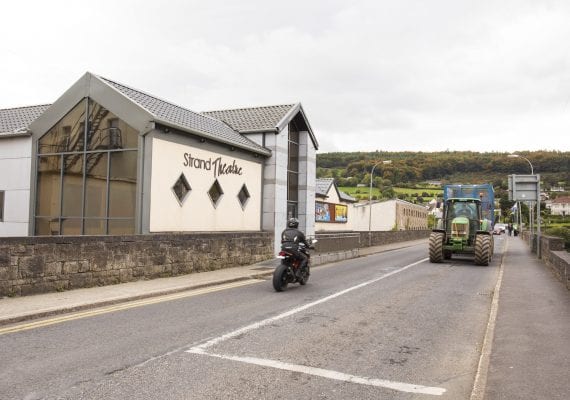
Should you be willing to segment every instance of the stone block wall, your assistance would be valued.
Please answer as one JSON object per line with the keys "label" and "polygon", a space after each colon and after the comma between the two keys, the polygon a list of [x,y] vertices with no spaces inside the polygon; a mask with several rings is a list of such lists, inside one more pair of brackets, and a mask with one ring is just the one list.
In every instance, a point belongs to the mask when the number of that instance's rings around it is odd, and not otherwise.
{"label": "stone block wall", "polygon": [[237,232],[233,233],[206,233],[115,236],[37,237],[22,237],[0,238],[0,296],[17,296],[120,283],[138,280],[172,276],[252,264],[273,258],[273,232]]}
{"label": "stone block wall", "polygon": [[[400,230],[398,231],[375,231],[371,232],[371,246],[375,246],[407,241],[423,239],[429,237],[431,230]],[[369,233],[366,231],[360,231],[360,247],[368,247],[369,243]]]}
{"label": "stone block wall", "polygon": [[[567,289],[570,289],[570,253],[565,250],[563,238],[547,236],[540,236],[540,242],[541,258],[546,265],[550,267],[561,282],[565,285]],[[537,234],[531,236],[529,231],[524,231],[522,234],[523,239],[528,243],[532,243],[531,249],[534,254],[537,250]]]}

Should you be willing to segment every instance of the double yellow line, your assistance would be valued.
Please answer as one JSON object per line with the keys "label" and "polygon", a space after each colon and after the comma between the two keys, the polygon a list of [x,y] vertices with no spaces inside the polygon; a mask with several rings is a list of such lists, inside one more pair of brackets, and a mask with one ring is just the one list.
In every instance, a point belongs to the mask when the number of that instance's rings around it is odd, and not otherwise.
{"label": "double yellow line", "polygon": [[205,294],[248,285],[261,281],[257,279],[249,279],[251,280],[239,281],[216,286],[206,287],[201,289],[191,290],[173,294],[134,301],[98,308],[91,310],[69,314],[34,322],[20,324],[4,328],[0,328],[0,335],[19,332],[48,326],[79,319],[86,318],[109,313],[168,301],[197,296]]}

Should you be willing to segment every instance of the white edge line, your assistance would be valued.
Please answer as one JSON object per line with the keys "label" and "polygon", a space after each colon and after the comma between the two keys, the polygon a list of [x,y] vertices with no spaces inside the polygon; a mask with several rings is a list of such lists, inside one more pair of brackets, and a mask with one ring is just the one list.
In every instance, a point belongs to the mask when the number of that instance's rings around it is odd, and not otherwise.
{"label": "white edge line", "polygon": [[475,378],[470,400],[483,400],[486,386],[489,363],[490,363],[490,356],[492,349],[492,345],[498,310],[500,288],[501,288],[504,269],[504,261],[508,248],[508,242],[506,240],[500,266],[499,275],[494,290],[489,317],[485,334],[481,351],[481,354]]}
{"label": "white edge line", "polygon": [[199,345],[192,348],[187,352],[194,352],[191,350],[200,350],[202,351],[219,343],[229,339],[270,324],[274,322],[331,300],[353,291],[374,283],[403,271],[407,269],[422,263],[429,259],[425,258],[416,262],[415,262],[376,278],[348,288],[341,291],[307,304],[290,310],[275,316],[243,327],[223,335],[209,340]]}
{"label": "white edge line", "polygon": [[200,349],[195,348],[187,351],[196,354],[200,354],[218,358],[261,366],[290,371],[346,382],[371,386],[387,388],[402,392],[426,394],[439,396],[446,392],[445,388],[432,387],[365,377],[361,377],[340,372],[302,365],[287,363],[275,360],[255,358],[256,357],[243,357],[208,353]]}

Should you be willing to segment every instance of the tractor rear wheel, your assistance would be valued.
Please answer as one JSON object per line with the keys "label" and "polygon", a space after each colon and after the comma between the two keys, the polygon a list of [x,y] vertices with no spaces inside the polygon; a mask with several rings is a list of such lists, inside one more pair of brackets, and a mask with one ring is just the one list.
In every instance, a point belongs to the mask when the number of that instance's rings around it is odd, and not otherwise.
{"label": "tractor rear wheel", "polygon": [[443,247],[444,237],[444,233],[440,232],[431,232],[429,239],[429,259],[431,263],[441,263],[444,257]]}
{"label": "tractor rear wheel", "polygon": [[491,247],[492,243],[490,235],[478,234],[475,240],[475,264],[477,265],[488,266],[490,262],[492,255],[492,251]]}

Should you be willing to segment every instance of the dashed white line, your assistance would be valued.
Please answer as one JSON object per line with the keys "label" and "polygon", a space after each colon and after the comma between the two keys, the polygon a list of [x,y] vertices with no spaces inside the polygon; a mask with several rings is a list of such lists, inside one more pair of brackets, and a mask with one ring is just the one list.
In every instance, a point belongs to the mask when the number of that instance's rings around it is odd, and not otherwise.
{"label": "dashed white line", "polygon": [[296,372],[342,381],[372,386],[388,388],[398,391],[434,395],[442,395],[447,390],[443,388],[418,385],[366,377],[361,377],[336,371],[295,364],[274,360],[251,357],[246,357],[218,354],[205,350],[227,340],[257,329],[311,308],[329,301],[399,273],[428,260],[425,258],[371,280],[362,283],[343,290],[318,300],[290,310],[275,316],[243,327],[231,332],[209,340],[188,350],[188,353],[197,354],[267,367]]}
{"label": "dashed white line", "polygon": [[193,347],[193,349],[199,349],[204,350],[226,340],[236,337],[250,331],[255,330],[267,325],[271,324],[276,321],[293,315],[346,294],[353,291],[364,287],[396,274],[414,266],[423,263],[429,259],[425,258],[421,260],[405,266],[374,279],[362,283],[338,292],[323,298],[288,311],[278,315],[252,324],[238,329],[234,331],[212,339],[200,345]]}

